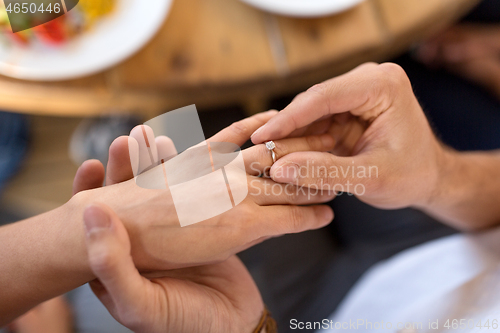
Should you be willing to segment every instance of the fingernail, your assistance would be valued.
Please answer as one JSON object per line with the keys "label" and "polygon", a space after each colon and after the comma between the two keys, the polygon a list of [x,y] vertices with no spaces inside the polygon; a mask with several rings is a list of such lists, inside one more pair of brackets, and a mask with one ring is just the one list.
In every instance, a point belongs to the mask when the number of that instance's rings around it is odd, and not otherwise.
{"label": "fingernail", "polygon": [[109,216],[102,208],[95,206],[90,206],[85,210],[84,215],[84,223],[87,234],[100,229],[106,229],[110,227],[111,223]]}
{"label": "fingernail", "polygon": [[263,128],[267,125],[264,125],[262,126],[254,132],[251,136],[252,139],[255,135],[257,135],[263,131]]}
{"label": "fingernail", "polygon": [[321,136],[322,144],[323,142],[324,147],[329,148],[334,146],[335,142],[334,138],[331,135],[325,134]]}
{"label": "fingernail", "polygon": [[272,178],[273,180],[285,183],[296,183],[298,179],[298,166],[294,164],[284,164],[286,165],[279,167],[274,173],[273,171]]}

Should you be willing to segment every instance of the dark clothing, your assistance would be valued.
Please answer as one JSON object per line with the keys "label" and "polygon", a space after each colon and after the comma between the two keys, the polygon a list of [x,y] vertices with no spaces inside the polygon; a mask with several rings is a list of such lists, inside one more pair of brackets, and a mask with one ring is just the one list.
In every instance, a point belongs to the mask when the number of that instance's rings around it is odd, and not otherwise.
{"label": "dark clothing", "polygon": [[27,149],[28,137],[29,135],[26,117],[22,115],[4,112],[0,112],[0,193],[8,179],[18,170],[19,166],[23,159]]}

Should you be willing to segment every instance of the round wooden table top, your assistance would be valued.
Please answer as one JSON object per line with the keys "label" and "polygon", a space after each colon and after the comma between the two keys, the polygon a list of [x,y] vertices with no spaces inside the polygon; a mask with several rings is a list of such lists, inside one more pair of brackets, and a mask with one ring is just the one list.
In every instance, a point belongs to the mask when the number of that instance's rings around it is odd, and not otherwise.
{"label": "round wooden table top", "polygon": [[382,61],[405,50],[414,43],[425,38],[455,21],[480,1],[476,0],[367,0],[349,11],[328,17],[305,19],[276,16],[251,7],[238,0],[175,0],[168,18],[160,30],[149,44],[131,58],[101,73],[80,79],[55,82],[37,82],[18,80],[0,76],[0,109],[35,114],[74,116],[87,116],[114,113],[139,113],[148,117],[189,104],[196,104],[200,107],[211,107],[239,103],[243,104],[249,112],[263,111],[267,98],[304,89],[314,84],[344,72],[365,61]]}

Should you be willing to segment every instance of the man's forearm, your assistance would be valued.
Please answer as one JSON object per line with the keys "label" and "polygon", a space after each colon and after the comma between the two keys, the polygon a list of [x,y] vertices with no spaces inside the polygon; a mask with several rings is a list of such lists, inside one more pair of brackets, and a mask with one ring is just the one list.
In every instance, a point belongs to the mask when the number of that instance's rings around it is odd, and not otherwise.
{"label": "man's forearm", "polygon": [[0,257],[0,327],[14,319],[39,303],[71,290],[93,279],[88,263],[84,240],[84,228],[81,222],[81,210],[76,208],[71,202],[50,212],[10,225],[0,228],[0,249],[2,253]]}
{"label": "man's forearm", "polygon": [[500,151],[461,153],[450,150],[446,150],[439,181],[427,204],[422,209],[428,213],[453,226],[463,230],[475,230],[487,228],[500,224]]}

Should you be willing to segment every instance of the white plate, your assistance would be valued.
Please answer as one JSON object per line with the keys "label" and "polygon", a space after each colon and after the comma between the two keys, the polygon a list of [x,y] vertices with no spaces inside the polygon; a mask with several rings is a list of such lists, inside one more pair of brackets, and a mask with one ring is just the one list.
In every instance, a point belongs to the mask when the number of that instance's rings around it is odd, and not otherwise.
{"label": "white plate", "polygon": [[[51,47],[38,43],[25,47],[9,44],[0,43],[0,74],[22,79],[49,81],[71,79],[99,72],[122,61],[143,47],[154,35],[163,23],[169,11],[172,0],[117,0],[117,6],[112,14],[102,18],[92,29],[64,45],[57,47]],[[0,10],[5,10],[4,6],[0,3]]]}
{"label": "white plate", "polygon": [[306,17],[315,17],[331,15],[348,9],[365,0],[240,0],[249,4],[269,12],[287,16]]}

